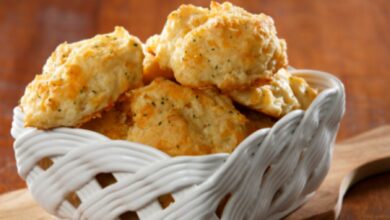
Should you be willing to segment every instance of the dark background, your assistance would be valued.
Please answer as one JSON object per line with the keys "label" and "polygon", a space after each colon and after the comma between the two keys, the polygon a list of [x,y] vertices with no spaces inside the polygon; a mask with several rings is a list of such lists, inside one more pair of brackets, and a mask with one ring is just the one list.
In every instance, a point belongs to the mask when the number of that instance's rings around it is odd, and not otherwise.
{"label": "dark background", "polygon": [[[285,0],[281,1],[263,0],[243,1],[231,1],[253,13],[265,12],[274,18],[280,37],[287,39],[290,64],[297,68],[307,68],[323,70],[333,73],[344,82],[347,94],[347,111],[341,126],[338,140],[342,140],[375,127],[390,123],[390,40],[390,0],[322,0]],[[12,147],[13,140],[9,134],[13,108],[22,94],[27,83],[33,79],[34,75],[39,73],[46,59],[58,44],[64,41],[70,42],[91,37],[98,33],[111,32],[116,25],[124,26],[132,34],[144,41],[150,36],[160,32],[169,12],[177,8],[180,4],[190,2],[196,5],[208,6],[209,1],[181,1],[135,0],[131,1],[121,0],[106,1],[92,0],[67,1],[39,0],[0,0],[0,193],[24,187],[23,181],[17,176]],[[361,182],[351,189],[344,202],[341,219],[390,219],[390,172]]]}

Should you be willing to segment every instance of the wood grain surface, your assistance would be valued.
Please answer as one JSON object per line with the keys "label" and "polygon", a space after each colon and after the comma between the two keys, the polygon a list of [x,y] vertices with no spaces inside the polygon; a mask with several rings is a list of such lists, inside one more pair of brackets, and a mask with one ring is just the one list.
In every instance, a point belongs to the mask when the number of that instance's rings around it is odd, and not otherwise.
{"label": "wood grain surface", "polygon": [[[287,40],[290,64],[298,68],[309,68],[327,71],[335,74],[344,82],[347,94],[347,111],[341,126],[338,140],[342,140],[377,126],[390,123],[390,98],[387,89],[390,85],[390,2],[386,0],[330,0],[326,1],[314,0],[281,0],[277,1],[267,0],[244,0],[231,2],[244,7],[251,12],[265,12],[274,18],[280,36]],[[12,148],[13,141],[9,133],[12,115],[12,108],[16,105],[27,83],[32,80],[34,75],[39,73],[46,59],[58,44],[64,41],[75,41],[101,33],[112,31],[115,25],[123,25],[133,34],[138,36],[143,40],[160,31],[169,12],[173,10],[183,3],[191,3],[206,6],[209,1],[114,0],[110,1],[90,0],[69,0],[65,1],[55,0],[0,0],[0,193],[24,187],[23,181],[17,176]],[[340,219],[385,219],[390,213],[390,172],[379,176],[365,180],[353,187],[346,196]]]}

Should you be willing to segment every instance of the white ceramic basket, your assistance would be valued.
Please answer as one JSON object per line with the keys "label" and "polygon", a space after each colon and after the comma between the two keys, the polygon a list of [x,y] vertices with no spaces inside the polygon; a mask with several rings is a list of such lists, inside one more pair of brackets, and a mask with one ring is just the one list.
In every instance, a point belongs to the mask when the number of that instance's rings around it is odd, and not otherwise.
{"label": "white ceramic basket", "polygon": [[[116,219],[123,213],[130,211],[136,212],[139,219],[235,219],[280,219],[301,205],[311,196],[327,174],[332,157],[333,145],[340,121],[345,109],[345,98],[343,85],[338,79],[327,73],[311,70],[292,70],[292,73],[302,76],[312,85],[319,88],[321,92],[307,111],[296,110],[283,117],[271,129],[262,129],[252,134],[241,143],[232,154],[216,154],[204,156],[182,156],[173,158],[154,148],[137,143],[111,140],[104,136],[94,132],[81,129],[63,128],[46,131],[23,127],[23,115],[18,107],[15,108],[11,133],[15,139],[14,146],[19,175],[26,180],[29,189],[35,199],[44,209],[58,218],[71,219]],[[94,176],[101,173],[112,173],[117,182],[104,188],[99,185]],[[176,201],[163,210],[157,199],[160,195],[171,194]],[[231,195],[220,218],[216,216],[216,207],[227,194]],[[64,198],[74,191],[82,202],[77,208]],[[45,171],[36,164],[44,158],[49,158],[55,163]]]}

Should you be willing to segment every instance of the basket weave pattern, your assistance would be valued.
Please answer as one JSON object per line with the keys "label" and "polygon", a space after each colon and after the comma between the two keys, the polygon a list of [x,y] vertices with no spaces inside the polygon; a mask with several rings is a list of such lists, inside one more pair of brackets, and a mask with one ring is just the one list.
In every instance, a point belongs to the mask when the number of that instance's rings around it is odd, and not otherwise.
{"label": "basket weave pattern", "polygon": [[[327,174],[332,156],[333,144],[344,109],[345,102],[343,85],[335,77],[318,71],[306,70],[294,70],[293,73],[303,76],[311,84],[323,90],[306,111],[297,110],[290,113],[281,119],[270,129],[262,129],[252,134],[241,143],[232,154],[217,154],[202,156],[190,156],[172,157],[154,148],[137,143],[111,140],[100,134],[82,129],[62,128],[46,131],[23,127],[23,114],[17,106],[14,110],[14,116],[11,133],[15,139],[14,146],[19,175],[26,180],[30,191],[37,202],[50,213],[60,218],[71,219],[116,219],[120,215],[128,211],[134,211],[140,219],[277,219],[286,215],[307,200],[319,185]],[[94,177],[99,173],[112,173],[117,182],[102,189]],[[171,193],[175,202],[165,209],[160,206],[157,197]],[[65,199],[70,192],[76,192],[82,203],[76,208]],[[231,195],[220,218],[215,213],[219,203],[227,195]],[[44,158],[49,158],[55,163],[46,170],[41,169],[37,163]]]}

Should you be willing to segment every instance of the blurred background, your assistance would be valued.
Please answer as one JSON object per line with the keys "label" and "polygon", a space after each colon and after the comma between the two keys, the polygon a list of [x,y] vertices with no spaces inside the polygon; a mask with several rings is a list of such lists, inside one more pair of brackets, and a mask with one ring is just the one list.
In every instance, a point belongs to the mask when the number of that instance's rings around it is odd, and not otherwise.
{"label": "blurred background", "polygon": [[[347,94],[347,111],[341,126],[338,141],[342,140],[373,128],[390,123],[390,95],[387,90],[390,86],[390,0],[330,0],[326,1],[314,0],[281,0],[277,1],[267,0],[232,0],[231,2],[253,13],[265,13],[273,17],[280,37],[287,40],[290,65],[299,68],[317,69],[333,73],[344,82]],[[34,75],[41,72],[41,68],[47,58],[57,45],[65,41],[71,42],[91,37],[99,33],[111,32],[115,26],[123,26],[143,41],[152,35],[160,32],[169,13],[181,4],[190,3],[201,6],[208,6],[210,1],[112,0],[69,0],[65,1],[53,0],[0,0],[0,193],[23,187],[24,183],[17,177],[12,148],[13,140],[9,133],[12,116],[12,108],[16,106],[25,86],[33,79]],[[390,172],[363,181],[351,189],[346,198],[342,212],[342,219],[390,219]]]}

